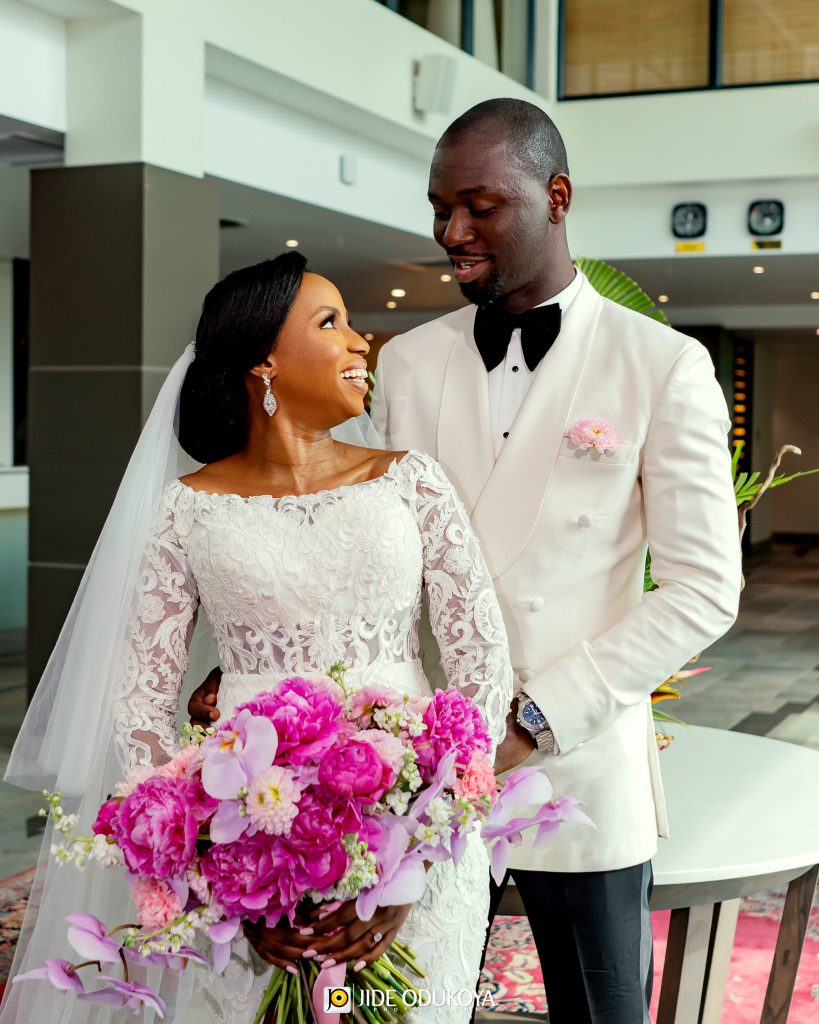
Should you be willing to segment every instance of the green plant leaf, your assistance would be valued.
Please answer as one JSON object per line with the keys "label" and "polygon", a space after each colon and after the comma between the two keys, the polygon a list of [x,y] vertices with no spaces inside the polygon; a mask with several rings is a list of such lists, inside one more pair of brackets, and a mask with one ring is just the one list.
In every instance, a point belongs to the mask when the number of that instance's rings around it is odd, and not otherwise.
{"label": "green plant leaf", "polygon": [[603,261],[579,256],[573,261],[578,269],[587,276],[591,285],[603,296],[633,311],[645,314],[650,318],[669,326],[667,318],[650,297],[636,282],[623,272]]}

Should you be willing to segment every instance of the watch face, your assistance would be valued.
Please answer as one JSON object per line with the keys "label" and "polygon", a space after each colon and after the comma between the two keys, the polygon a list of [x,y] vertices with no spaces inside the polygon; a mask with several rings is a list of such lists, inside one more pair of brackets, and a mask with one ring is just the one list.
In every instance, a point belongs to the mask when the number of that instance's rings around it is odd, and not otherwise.
{"label": "watch face", "polygon": [[707,220],[706,206],[699,203],[682,203],[674,206],[672,213],[672,231],[675,237],[682,238],[697,238],[705,235]]}
{"label": "watch face", "polygon": [[748,211],[748,228],[751,233],[758,236],[767,236],[779,234],[782,230],[784,221],[784,206],[779,200],[757,200],[750,205]]}
{"label": "watch face", "polygon": [[529,725],[535,728],[545,724],[546,720],[544,715],[531,700],[523,709],[522,716],[525,722]]}

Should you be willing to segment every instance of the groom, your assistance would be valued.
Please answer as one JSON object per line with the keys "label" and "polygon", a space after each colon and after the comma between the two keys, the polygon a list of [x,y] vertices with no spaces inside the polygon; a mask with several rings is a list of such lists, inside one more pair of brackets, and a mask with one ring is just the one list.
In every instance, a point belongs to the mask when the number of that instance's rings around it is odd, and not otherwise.
{"label": "groom", "polygon": [[[695,341],[600,297],[571,263],[564,225],[572,197],[565,147],[556,126],[539,108],[519,100],[498,99],[474,107],[449,126],[434,152],[429,187],[436,240],[452,261],[457,282],[471,305],[391,340],[380,353],[372,419],[390,449],[421,448],[436,457],[461,492],[492,573],[507,626],[518,688],[516,733],[532,764],[542,764],[557,793],[580,798],[597,829],[567,823],[548,847],[533,851],[530,840],[512,851],[510,866],[535,936],[553,1024],[640,1024],[648,1019],[651,949],[648,898],[656,841],[667,829],[649,695],[652,689],[727,630],[735,619],[740,585],[740,554],[727,442],[728,414],[708,353]],[[651,547],[655,594],[642,594],[646,542]],[[507,880],[492,889],[493,914]]]}
{"label": "groom", "polygon": [[[740,556],[726,435],[729,416],[708,355],[698,342],[600,297],[571,263],[565,229],[572,193],[565,149],[556,125],[539,108],[519,100],[497,99],[475,106],[449,126],[434,152],[429,191],[436,239],[451,260],[459,286],[470,305],[390,341],[380,353],[372,418],[389,449],[423,449],[438,459],[461,493],[490,567],[506,622],[519,696],[510,724],[529,763],[543,766],[557,793],[580,798],[596,829],[566,823],[551,844],[535,851],[528,840],[512,851],[508,877],[492,889],[492,916],[511,873],[531,923],[544,975],[551,1024],[640,1024],[647,1020],[651,984],[650,861],[667,826],[649,696],[652,689],[729,628],[736,614],[740,582]],[[656,593],[642,594],[646,544],[650,545]],[[190,706],[195,717],[207,717],[199,689]]]}

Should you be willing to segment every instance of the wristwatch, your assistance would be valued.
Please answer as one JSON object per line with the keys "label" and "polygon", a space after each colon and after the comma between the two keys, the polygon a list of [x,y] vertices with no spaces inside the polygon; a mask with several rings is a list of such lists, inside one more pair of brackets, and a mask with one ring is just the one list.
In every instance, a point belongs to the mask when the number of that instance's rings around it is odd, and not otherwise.
{"label": "wristwatch", "polygon": [[517,695],[518,700],[517,721],[520,726],[528,731],[537,744],[537,749],[544,754],[557,754],[557,748],[554,735],[547,721],[540,708],[528,694],[521,690]]}

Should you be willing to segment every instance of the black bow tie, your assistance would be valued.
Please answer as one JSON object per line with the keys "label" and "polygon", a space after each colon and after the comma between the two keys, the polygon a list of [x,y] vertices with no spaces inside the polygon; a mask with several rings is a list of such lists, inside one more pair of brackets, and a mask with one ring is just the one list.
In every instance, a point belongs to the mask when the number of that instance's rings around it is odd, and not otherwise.
{"label": "black bow tie", "polygon": [[534,371],[559,334],[561,322],[561,309],[558,303],[536,307],[519,314],[513,314],[494,304],[490,303],[477,309],[474,327],[474,336],[477,347],[488,371],[498,367],[505,357],[513,330],[517,328],[521,330],[521,340],[524,359],[530,371]]}

